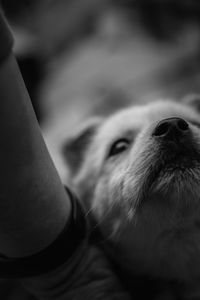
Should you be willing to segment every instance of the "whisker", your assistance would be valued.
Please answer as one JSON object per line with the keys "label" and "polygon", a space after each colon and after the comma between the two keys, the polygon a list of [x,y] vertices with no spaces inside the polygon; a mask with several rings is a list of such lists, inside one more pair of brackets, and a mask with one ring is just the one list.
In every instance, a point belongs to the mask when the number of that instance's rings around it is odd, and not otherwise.
{"label": "whisker", "polygon": [[108,207],[110,208],[106,211],[101,219],[101,220],[98,221],[93,228],[94,231],[98,226],[102,224],[107,216],[110,212],[112,207]]}
{"label": "whisker", "polygon": [[92,213],[93,209],[92,207],[85,213],[85,217],[87,217]]}

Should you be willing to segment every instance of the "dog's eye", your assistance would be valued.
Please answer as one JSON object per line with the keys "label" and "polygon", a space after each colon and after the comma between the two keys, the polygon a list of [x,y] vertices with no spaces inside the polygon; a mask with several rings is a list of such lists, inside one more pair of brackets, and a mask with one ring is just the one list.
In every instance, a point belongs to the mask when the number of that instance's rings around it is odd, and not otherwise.
{"label": "dog's eye", "polygon": [[111,147],[109,153],[108,157],[109,157],[119,154],[124,151],[128,148],[130,143],[127,139],[123,138],[124,139],[120,139],[114,142]]}

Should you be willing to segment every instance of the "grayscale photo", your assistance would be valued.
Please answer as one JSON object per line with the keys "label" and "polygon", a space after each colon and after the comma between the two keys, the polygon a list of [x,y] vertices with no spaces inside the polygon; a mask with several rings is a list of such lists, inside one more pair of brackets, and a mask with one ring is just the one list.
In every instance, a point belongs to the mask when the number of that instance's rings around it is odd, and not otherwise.
{"label": "grayscale photo", "polygon": [[200,296],[200,2],[192,0],[91,0],[0,0],[0,184],[0,300],[199,300]]}

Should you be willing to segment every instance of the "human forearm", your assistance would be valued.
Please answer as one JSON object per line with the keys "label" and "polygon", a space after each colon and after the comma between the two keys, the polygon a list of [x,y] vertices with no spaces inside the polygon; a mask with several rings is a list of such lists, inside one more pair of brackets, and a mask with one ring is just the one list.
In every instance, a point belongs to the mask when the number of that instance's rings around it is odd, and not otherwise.
{"label": "human forearm", "polygon": [[[47,150],[40,132],[29,98],[14,57],[11,52],[6,58],[4,57],[0,64],[0,135],[1,139],[0,148],[0,181],[1,185],[0,200],[0,253],[13,257],[19,257],[32,254],[41,250],[53,242],[53,241],[64,227],[68,219],[70,212],[70,202],[57,174]],[[0,40],[0,46],[4,41]],[[2,34],[1,39],[5,39]]]}

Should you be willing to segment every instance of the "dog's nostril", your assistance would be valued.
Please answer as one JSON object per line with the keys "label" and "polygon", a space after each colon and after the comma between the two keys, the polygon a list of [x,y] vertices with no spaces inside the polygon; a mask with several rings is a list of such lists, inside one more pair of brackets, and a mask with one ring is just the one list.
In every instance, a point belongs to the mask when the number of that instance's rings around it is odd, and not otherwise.
{"label": "dog's nostril", "polygon": [[170,139],[171,138],[176,136],[178,137],[189,129],[189,127],[188,123],[184,120],[180,118],[172,117],[173,118],[169,118],[161,120],[157,125],[154,130],[153,135],[159,137],[165,137]]}
{"label": "dog's nostril", "polygon": [[165,123],[159,124],[156,128],[154,132],[155,137],[156,136],[160,136],[164,135],[168,132],[169,128],[169,125],[166,121]]}
{"label": "dog's nostril", "polygon": [[188,123],[182,119],[179,119],[177,123],[178,128],[182,131],[187,131],[189,127]]}

